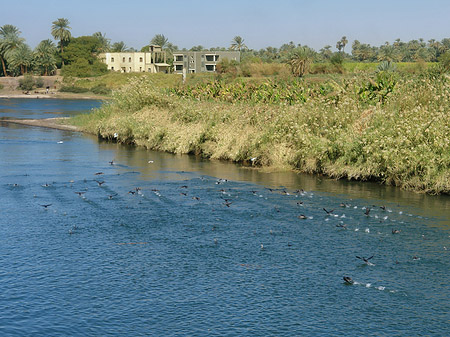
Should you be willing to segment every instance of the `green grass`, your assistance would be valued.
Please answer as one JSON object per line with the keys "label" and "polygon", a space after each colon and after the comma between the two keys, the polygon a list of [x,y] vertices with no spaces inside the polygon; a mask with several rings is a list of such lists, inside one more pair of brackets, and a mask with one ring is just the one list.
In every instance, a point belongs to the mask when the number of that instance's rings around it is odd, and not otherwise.
{"label": "green grass", "polygon": [[[214,159],[228,160],[257,166],[324,174],[331,177],[364,180],[371,180],[427,193],[450,193],[450,81],[447,75],[432,76],[429,72],[416,75],[405,75],[384,78],[361,74],[339,81],[329,80],[325,83],[334,89],[330,92],[308,95],[306,100],[290,105],[282,103],[250,103],[237,100],[232,102],[179,97],[164,90],[146,77],[134,77],[128,85],[114,93],[111,102],[93,113],[76,117],[72,122],[89,132],[111,140],[116,132],[120,142],[137,144],[151,149],[179,153],[191,153]],[[304,81],[305,92],[311,92],[311,83]]]}

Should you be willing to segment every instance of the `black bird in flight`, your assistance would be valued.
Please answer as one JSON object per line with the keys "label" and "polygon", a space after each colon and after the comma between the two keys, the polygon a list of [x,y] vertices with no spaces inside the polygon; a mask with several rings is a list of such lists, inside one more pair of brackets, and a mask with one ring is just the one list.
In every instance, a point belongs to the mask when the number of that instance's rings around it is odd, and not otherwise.
{"label": "black bird in flight", "polygon": [[369,264],[370,264],[369,260],[373,258],[375,256],[372,256],[368,258],[356,256],[356,258],[360,259],[364,261],[364,263]]}
{"label": "black bird in flight", "polygon": [[44,207],[46,209],[53,204],[40,204],[40,206]]}
{"label": "black bird in flight", "polygon": [[333,213],[334,209],[333,209],[329,211],[324,208],[322,209],[328,214],[329,214]]}

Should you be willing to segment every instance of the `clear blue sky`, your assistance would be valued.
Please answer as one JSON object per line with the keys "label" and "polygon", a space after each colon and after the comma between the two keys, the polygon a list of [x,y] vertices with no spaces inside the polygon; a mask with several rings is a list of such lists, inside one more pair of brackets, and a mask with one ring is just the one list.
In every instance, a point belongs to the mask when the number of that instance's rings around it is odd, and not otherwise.
{"label": "clear blue sky", "polygon": [[[61,17],[69,19],[72,36],[90,35],[98,31],[104,32],[111,42],[124,41],[128,47],[139,49],[148,43],[155,34],[162,33],[174,44],[181,48],[201,45],[208,48],[219,46],[228,47],[234,36],[241,35],[249,48],[258,49],[269,46],[278,47],[290,41],[307,45],[317,50],[328,44],[334,48],[337,40],[346,35],[350,45],[356,39],[363,43],[379,46],[386,41],[393,42],[397,37],[406,42],[412,39],[423,38],[427,41],[432,38],[439,40],[450,37],[450,0],[380,0],[376,1],[354,0],[254,0],[157,0],[27,0],[15,1],[5,0],[0,9],[0,25],[9,24],[17,26],[28,44],[33,48],[43,39],[51,38],[51,22]],[[346,48],[349,52],[351,47]]]}

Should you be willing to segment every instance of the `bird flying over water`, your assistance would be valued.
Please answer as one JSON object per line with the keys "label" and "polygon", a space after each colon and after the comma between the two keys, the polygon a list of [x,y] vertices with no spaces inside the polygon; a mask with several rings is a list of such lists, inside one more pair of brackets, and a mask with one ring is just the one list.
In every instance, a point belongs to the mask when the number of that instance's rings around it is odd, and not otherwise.
{"label": "bird flying over water", "polygon": [[375,256],[372,256],[368,258],[356,256],[356,258],[360,259],[365,263],[368,265],[374,265],[368,261],[374,257]]}
{"label": "bird flying over water", "polygon": [[40,204],[40,206],[44,207],[46,209],[53,204]]}
{"label": "bird flying over water", "polygon": [[322,209],[328,214],[329,214],[333,213],[334,209],[333,209],[329,211],[324,208]]}

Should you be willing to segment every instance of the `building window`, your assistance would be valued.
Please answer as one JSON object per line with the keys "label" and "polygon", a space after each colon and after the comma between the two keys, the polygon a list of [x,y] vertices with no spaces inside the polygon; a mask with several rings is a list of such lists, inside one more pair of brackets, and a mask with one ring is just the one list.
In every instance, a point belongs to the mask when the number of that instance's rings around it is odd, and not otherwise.
{"label": "building window", "polygon": [[114,71],[114,67],[111,67],[111,70]]}
{"label": "building window", "polygon": [[214,60],[214,55],[206,55],[206,61],[209,62],[213,62]]}
{"label": "building window", "polygon": [[123,57],[123,62],[125,62],[125,57]]}
{"label": "building window", "polygon": [[143,58],[141,56],[139,60],[141,62],[143,62]]}
{"label": "building window", "polygon": [[176,65],[175,68],[176,71],[182,71],[183,69],[183,65]]}
{"label": "building window", "polygon": [[176,58],[176,62],[182,62],[183,60],[183,56],[181,55],[177,55]]}
{"label": "building window", "polygon": [[215,65],[206,65],[206,71],[213,71],[211,72],[215,71]]}
{"label": "building window", "polygon": [[114,57],[111,57],[111,62],[114,62]]}
{"label": "building window", "polygon": [[130,57],[129,56],[129,61],[127,61],[131,63],[132,62],[132,58]]}
{"label": "building window", "polygon": [[215,61],[217,62],[219,58],[219,55],[215,55]]}

